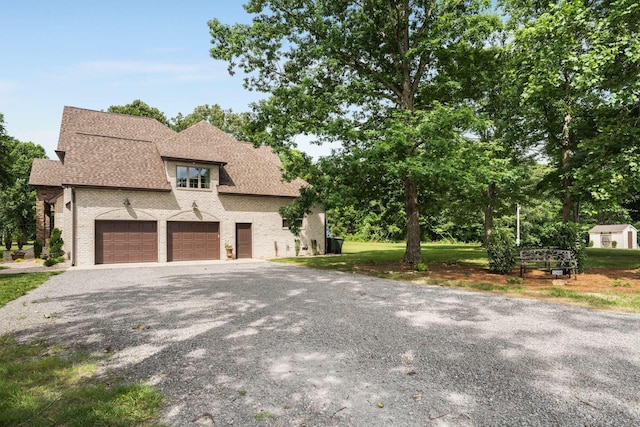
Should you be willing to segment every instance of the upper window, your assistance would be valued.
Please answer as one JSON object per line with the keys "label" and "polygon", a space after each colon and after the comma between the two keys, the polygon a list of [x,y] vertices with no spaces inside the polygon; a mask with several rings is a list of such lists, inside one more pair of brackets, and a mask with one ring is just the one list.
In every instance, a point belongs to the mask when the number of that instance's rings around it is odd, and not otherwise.
{"label": "upper window", "polygon": [[206,189],[210,188],[210,169],[190,166],[177,166],[176,175],[176,187],[181,188]]}

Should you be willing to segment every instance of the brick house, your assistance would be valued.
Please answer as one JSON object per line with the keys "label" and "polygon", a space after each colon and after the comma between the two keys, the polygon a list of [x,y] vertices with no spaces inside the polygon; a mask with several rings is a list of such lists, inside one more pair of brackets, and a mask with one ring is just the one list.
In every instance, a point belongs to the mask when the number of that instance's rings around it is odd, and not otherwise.
{"label": "brick house", "polygon": [[[278,213],[278,208],[291,202],[306,184],[303,180],[283,181],[280,159],[267,147],[255,148],[249,144],[238,141],[204,121],[177,133],[154,119],[64,107],[57,152],[59,160],[34,160],[29,183],[37,189],[37,238],[46,242],[53,227],[61,228],[66,256],[77,266],[134,262],[166,262],[186,260],[212,260],[225,258],[225,244],[231,245],[236,258],[268,258],[294,255],[295,239]],[[302,219],[301,246],[309,251],[315,239],[319,253],[324,253],[325,213],[318,207]]]}

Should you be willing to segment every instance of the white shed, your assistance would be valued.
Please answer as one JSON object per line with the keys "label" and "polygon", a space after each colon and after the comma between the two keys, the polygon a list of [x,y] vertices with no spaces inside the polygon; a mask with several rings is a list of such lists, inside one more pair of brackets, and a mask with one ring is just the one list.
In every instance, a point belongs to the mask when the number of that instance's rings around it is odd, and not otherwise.
{"label": "white shed", "polygon": [[593,247],[598,248],[611,248],[634,249],[638,249],[637,238],[637,232],[636,228],[629,224],[619,224],[615,225],[598,225],[589,230],[589,238],[593,243]]}

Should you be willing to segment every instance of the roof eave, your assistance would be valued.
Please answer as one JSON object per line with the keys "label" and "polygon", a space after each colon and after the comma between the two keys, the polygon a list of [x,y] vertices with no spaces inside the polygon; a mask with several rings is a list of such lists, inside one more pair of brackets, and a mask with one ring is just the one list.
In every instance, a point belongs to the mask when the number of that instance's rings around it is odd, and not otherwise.
{"label": "roof eave", "polygon": [[186,158],[170,156],[161,156],[162,160],[167,161],[165,160],[182,162],[199,163],[204,164],[219,165],[223,166],[227,164],[227,162],[210,160],[194,159]]}

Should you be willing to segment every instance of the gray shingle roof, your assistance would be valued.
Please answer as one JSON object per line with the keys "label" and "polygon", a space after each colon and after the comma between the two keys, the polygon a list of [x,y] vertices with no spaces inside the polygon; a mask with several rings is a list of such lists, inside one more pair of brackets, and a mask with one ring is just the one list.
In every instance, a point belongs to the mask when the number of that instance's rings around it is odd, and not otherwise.
{"label": "gray shingle roof", "polygon": [[254,148],[251,144],[240,142],[208,123],[203,121],[181,132],[177,133],[153,119],[69,107],[65,106],[57,151],[64,152],[63,165],[59,163],[42,163],[32,175],[35,185],[56,182],[61,185],[143,189],[170,191],[162,159],[180,159],[197,162],[221,164],[221,181],[218,189],[220,193],[296,197],[301,187],[307,185],[303,180],[298,179],[290,183],[282,180],[280,159],[267,147]]}

